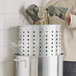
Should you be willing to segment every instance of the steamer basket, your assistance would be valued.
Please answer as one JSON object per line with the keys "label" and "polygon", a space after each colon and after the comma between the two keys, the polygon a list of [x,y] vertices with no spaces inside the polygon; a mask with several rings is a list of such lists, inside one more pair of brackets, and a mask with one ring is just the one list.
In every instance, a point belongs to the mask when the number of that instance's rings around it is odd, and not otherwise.
{"label": "steamer basket", "polygon": [[[16,56],[16,60],[18,59],[21,60],[27,57],[28,65],[30,62],[30,65],[26,66],[29,68],[30,72],[29,74],[29,70],[27,73],[27,70],[24,69],[26,67],[23,67],[24,62],[20,62],[16,61],[17,64],[18,62],[22,67],[22,70],[19,66],[15,68],[18,68],[16,72],[17,75],[15,76],[26,76],[24,75],[29,76],[63,76],[63,57],[61,49],[61,25],[29,25],[27,26],[20,26],[19,29],[19,53],[20,57],[17,57]],[[22,59],[20,58],[22,56],[23,57]],[[24,72],[22,71],[23,70],[26,72]],[[24,74],[22,73],[26,73]],[[18,73],[20,74],[17,74]]]}
{"label": "steamer basket", "polygon": [[61,54],[61,25],[30,25],[26,26],[23,26],[19,27],[19,44],[20,52],[19,50],[20,55],[27,56],[39,56],[43,57],[46,56],[57,55]]}

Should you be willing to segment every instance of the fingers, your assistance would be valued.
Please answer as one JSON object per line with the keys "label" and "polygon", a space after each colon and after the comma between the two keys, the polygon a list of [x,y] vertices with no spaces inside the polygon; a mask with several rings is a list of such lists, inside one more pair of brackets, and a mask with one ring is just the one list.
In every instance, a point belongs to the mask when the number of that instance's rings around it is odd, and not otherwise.
{"label": "fingers", "polygon": [[55,13],[55,8],[52,6],[48,6],[50,7],[46,8],[46,11],[50,14],[48,15],[53,16]]}

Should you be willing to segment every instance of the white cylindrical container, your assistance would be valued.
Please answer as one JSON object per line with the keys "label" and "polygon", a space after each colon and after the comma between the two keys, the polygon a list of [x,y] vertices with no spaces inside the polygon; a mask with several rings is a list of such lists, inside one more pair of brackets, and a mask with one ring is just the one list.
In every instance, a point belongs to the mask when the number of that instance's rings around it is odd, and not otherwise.
{"label": "white cylindrical container", "polygon": [[59,55],[61,56],[57,56],[43,57],[42,60],[42,76],[63,76],[63,55]]}
{"label": "white cylindrical container", "polygon": [[42,76],[57,76],[57,56],[52,56],[48,57],[43,57],[42,62]]}
{"label": "white cylindrical container", "polygon": [[30,57],[30,64],[31,62],[30,67],[30,76],[38,76],[38,57],[32,56],[34,57]]}
{"label": "white cylindrical container", "polygon": [[23,56],[15,55],[15,60],[14,58],[15,64],[15,76],[30,76],[30,58],[28,57]]}

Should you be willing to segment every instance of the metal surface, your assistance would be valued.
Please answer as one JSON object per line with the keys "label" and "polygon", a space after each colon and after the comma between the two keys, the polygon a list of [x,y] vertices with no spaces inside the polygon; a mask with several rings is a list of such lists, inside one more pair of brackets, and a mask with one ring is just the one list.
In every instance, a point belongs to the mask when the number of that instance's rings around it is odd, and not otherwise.
{"label": "metal surface", "polygon": [[27,57],[16,55],[14,60],[15,62],[15,76],[30,76],[30,59],[31,58]]}
{"label": "metal surface", "polygon": [[57,55],[61,54],[61,26],[59,25],[27,25],[29,26],[25,26],[19,27],[19,40],[20,52],[18,52],[22,55],[27,56],[46,56]]}
{"label": "metal surface", "polygon": [[[63,76],[63,56],[61,50],[61,25],[30,25],[26,26],[20,26],[19,29],[19,55],[21,56],[16,57],[16,62],[16,64],[19,65],[15,68],[17,69],[16,72],[16,76],[26,76],[24,75],[29,76]],[[28,71],[27,73],[27,68],[25,71],[24,62],[25,61],[21,62],[22,59],[24,59],[22,60],[26,59],[28,64],[31,64],[26,66],[30,69]],[[20,58],[21,57],[22,57],[24,58]],[[19,58],[19,61],[17,61],[18,60]]]}

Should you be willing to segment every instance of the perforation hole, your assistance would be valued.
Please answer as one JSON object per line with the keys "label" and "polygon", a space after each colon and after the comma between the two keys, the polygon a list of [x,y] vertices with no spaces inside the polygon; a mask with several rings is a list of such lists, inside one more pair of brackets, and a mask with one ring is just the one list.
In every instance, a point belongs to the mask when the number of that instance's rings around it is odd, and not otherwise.
{"label": "perforation hole", "polygon": [[24,57],[24,54],[23,55]]}
{"label": "perforation hole", "polygon": [[24,46],[23,47],[24,49]]}
{"label": "perforation hole", "polygon": [[57,45],[56,48],[58,47]]}
{"label": "perforation hole", "polygon": [[58,42],[55,43],[58,44]]}
{"label": "perforation hole", "polygon": [[32,40],[35,41],[35,39]]}
{"label": "perforation hole", "polygon": [[58,51],[57,49],[56,51]]}
{"label": "perforation hole", "polygon": [[21,39],[20,40],[21,42]]}
{"label": "perforation hole", "polygon": [[28,39],[27,39],[28,41],[30,40]]}
{"label": "perforation hole", "polygon": [[41,42],[41,39],[40,40]]}
{"label": "perforation hole", "polygon": [[38,55],[41,56],[41,54]]}
{"label": "perforation hole", "polygon": [[46,51],[47,53],[47,50]]}
{"label": "perforation hole", "polygon": [[23,40],[24,42],[24,39]]}
{"label": "perforation hole", "polygon": [[38,51],[41,52],[41,50]]}
{"label": "perforation hole", "polygon": [[35,35],[32,36],[35,37]]}
{"label": "perforation hole", "polygon": [[23,33],[25,33],[24,30]]}
{"label": "perforation hole", "polygon": [[57,34],[56,36],[58,36]]}
{"label": "perforation hole", "polygon": [[45,32],[48,33],[48,31]]}
{"label": "perforation hole", "polygon": [[58,31],[55,32],[58,33]]}
{"label": "perforation hole", "polygon": [[53,52],[53,50],[50,51]]}
{"label": "perforation hole", "polygon": [[41,45],[41,42],[40,43]]}
{"label": "perforation hole", "polygon": [[41,46],[40,47],[41,49]]}
{"label": "perforation hole", "polygon": [[35,56],[35,54],[32,55]]}
{"label": "perforation hole", "polygon": [[23,36],[24,38],[24,35]]}
{"label": "perforation hole", "polygon": [[51,55],[53,55],[52,53]]}
{"label": "perforation hole", "polygon": [[58,40],[58,38],[55,39]]}
{"label": "perforation hole", "polygon": [[26,36],[29,37],[29,35]]}
{"label": "perforation hole", "polygon": [[52,36],[53,38],[53,35]]}
{"label": "perforation hole", "polygon": [[32,32],[35,33],[35,31]]}
{"label": "perforation hole", "polygon": [[29,46],[26,47],[29,48]]}
{"label": "perforation hole", "polygon": [[48,44],[48,42],[45,43]]}
{"label": "perforation hole", "polygon": [[46,55],[47,57],[47,54]]}
{"label": "perforation hole", "polygon": [[53,44],[53,43],[54,42],[50,43]]}
{"label": "perforation hole", "polygon": [[27,44],[29,44],[28,42]]}
{"label": "perforation hole", "polygon": [[48,35],[45,36],[48,37]]}
{"label": "perforation hole", "polygon": [[40,36],[41,38],[41,35]]}
{"label": "perforation hole", "polygon": [[53,31],[52,32],[53,34]]}
{"label": "perforation hole", "polygon": [[35,50],[32,51],[35,52]]}
{"label": "perforation hole", "polygon": [[32,44],[35,45],[35,43]]}
{"label": "perforation hole", "polygon": [[35,48],[35,46],[32,47]]}
{"label": "perforation hole", "polygon": [[53,46],[50,47],[53,48]]}
{"label": "perforation hole", "polygon": [[24,46],[24,43],[23,44]]}
{"label": "perforation hole", "polygon": [[29,54],[26,55],[29,56]]}
{"label": "perforation hole", "polygon": [[29,33],[29,31],[26,32]]}
{"label": "perforation hole", "polygon": [[26,51],[29,52],[29,50]]}
{"label": "perforation hole", "polygon": [[39,32],[42,33],[42,31]]}
{"label": "perforation hole", "polygon": [[47,38],[46,41],[48,40]]}
{"label": "perforation hole", "polygon": [[46,48],[48,48],[47,45]]}
{"label": "perforation hole", "polygon": [[52,40],[53,40],[53,39],[52,38]]}
{"label": "perforation hole", "polygon": [[24,50],[23,51],[24,53]]}

